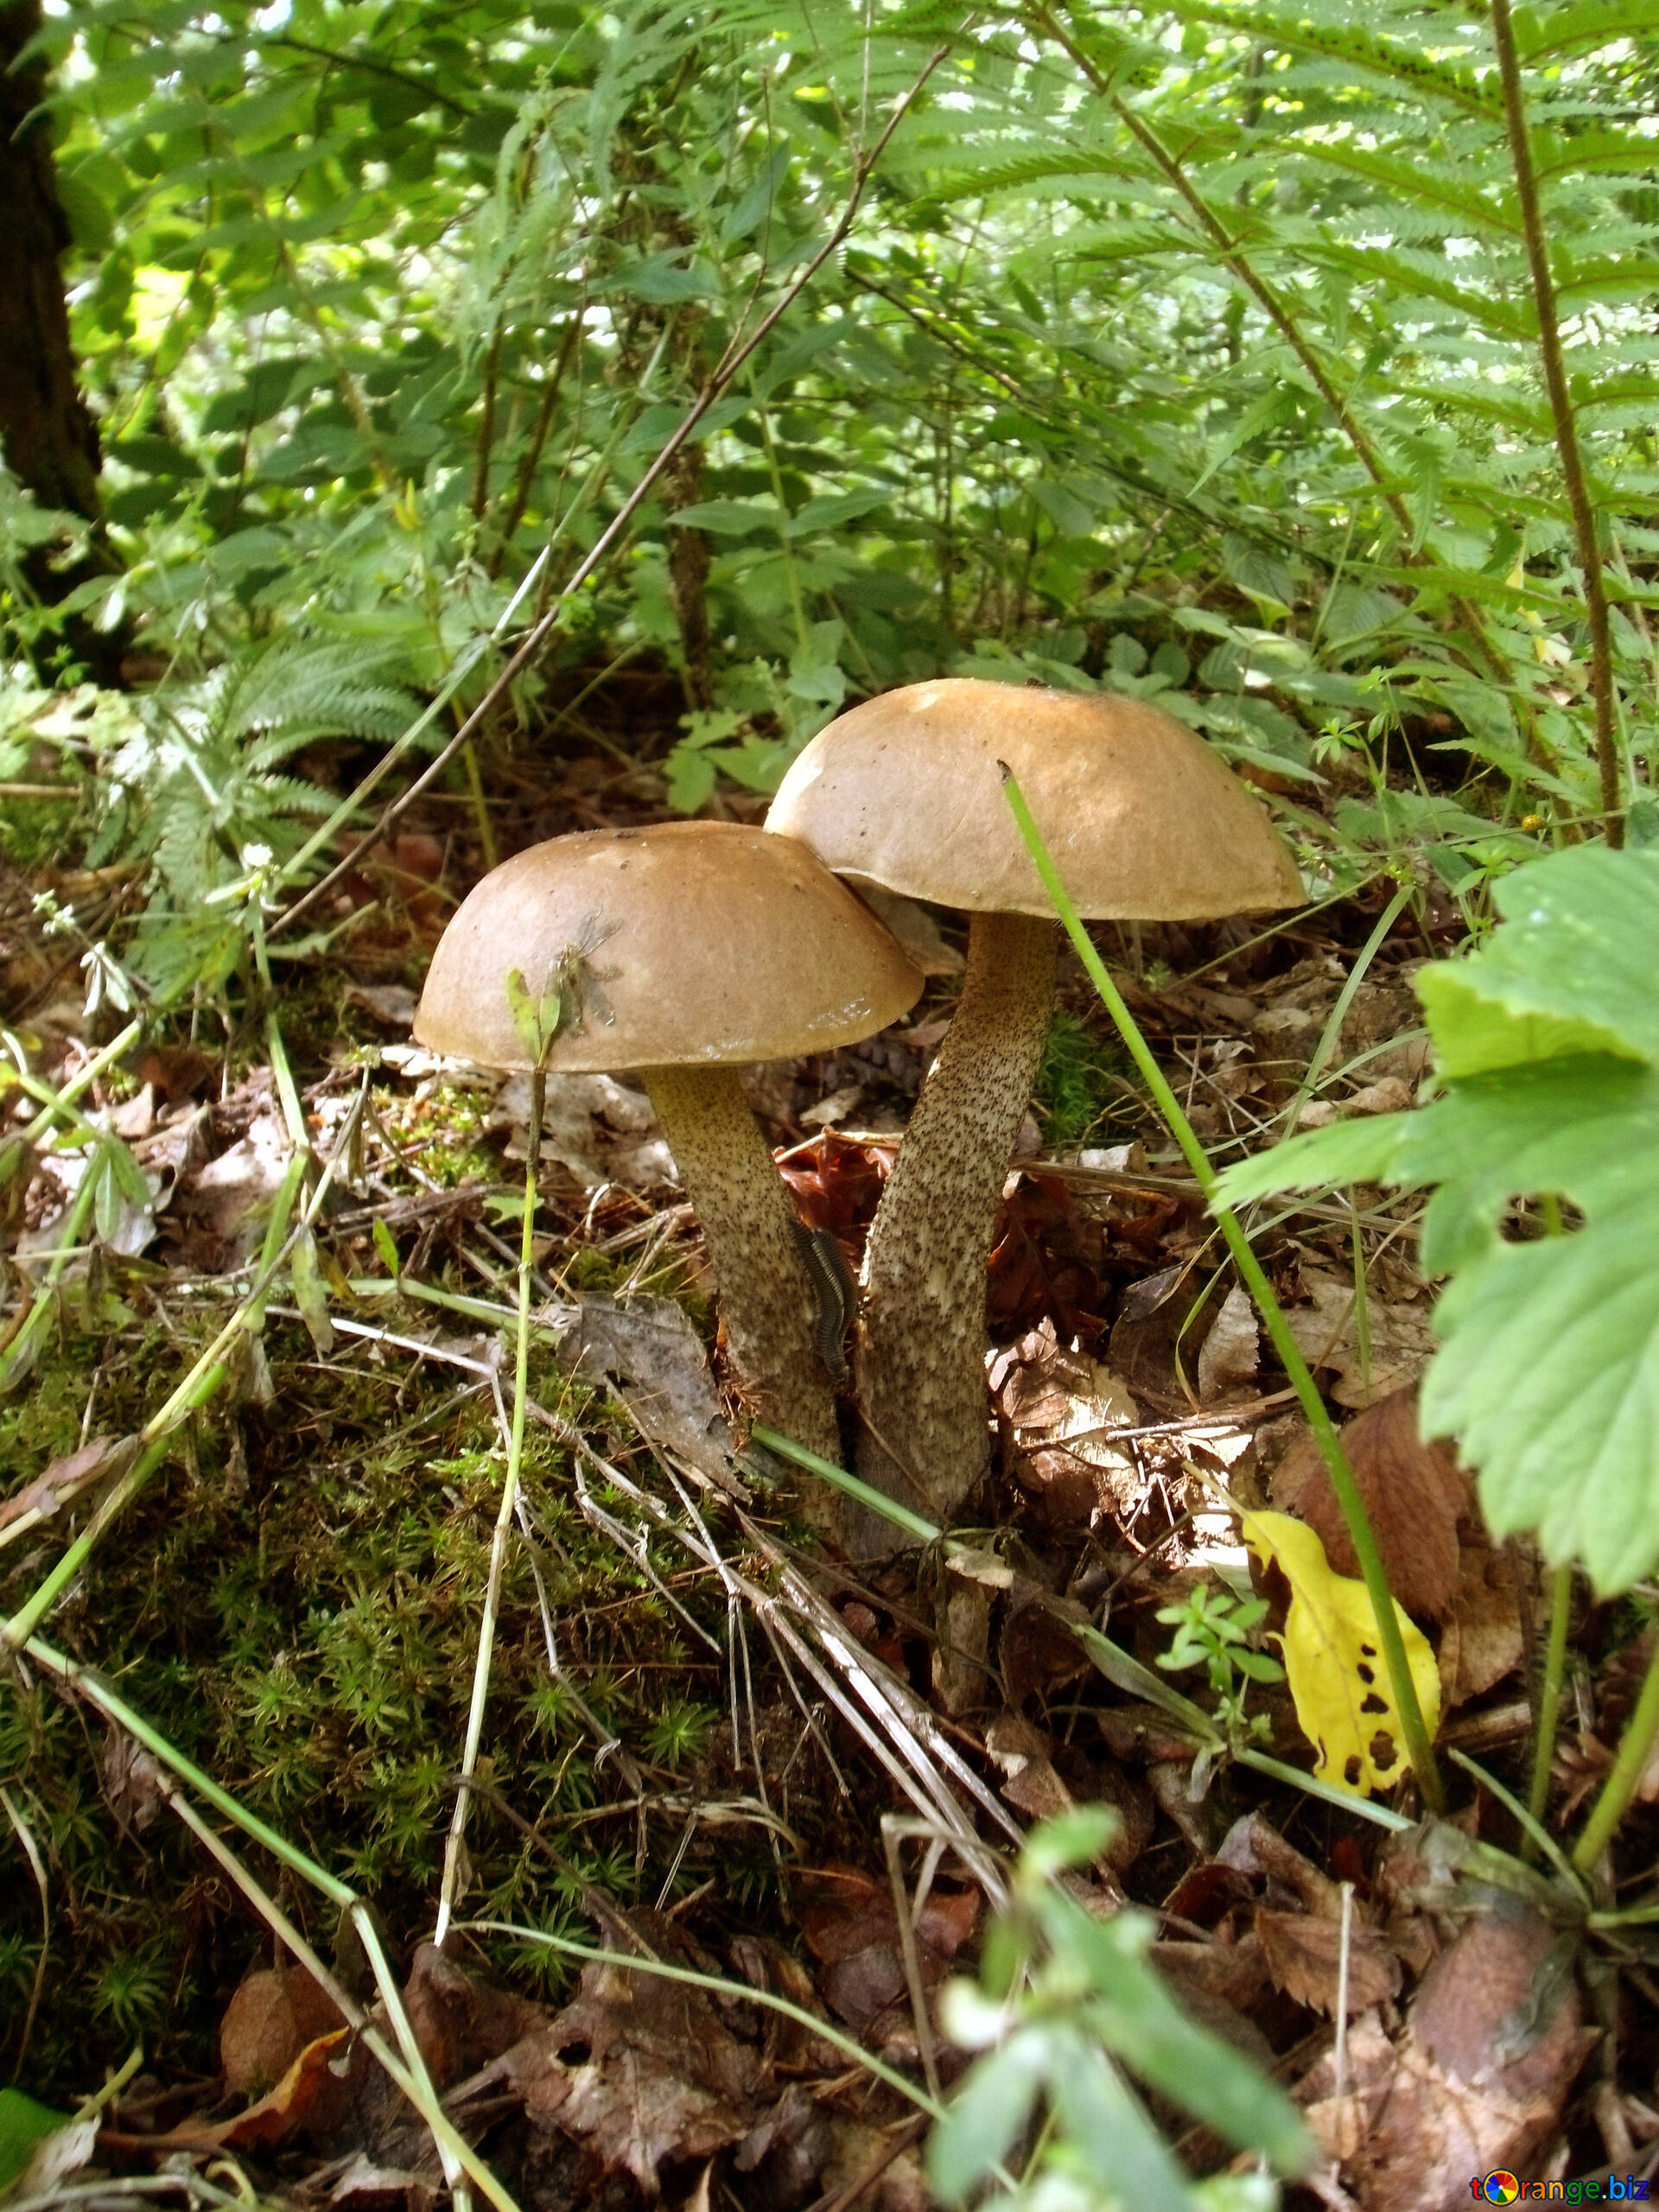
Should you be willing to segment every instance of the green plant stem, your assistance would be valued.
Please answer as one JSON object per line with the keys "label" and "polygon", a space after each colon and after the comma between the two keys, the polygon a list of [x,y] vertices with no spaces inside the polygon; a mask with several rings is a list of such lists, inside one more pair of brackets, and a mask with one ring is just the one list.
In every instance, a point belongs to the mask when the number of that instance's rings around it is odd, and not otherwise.
{"label": "green plant stem", "polygon": [[1555,289],[1533,158],[1510,0],[1490,0],[1490,16],[1537,322],[1540,357],[1579,557],[1590,642],[1589,677],[1593,703],[1597,766],[1606,842],[1617,849],[1624,841],[1610,616],[1601,552],[1597,540],[1595,516],[1561,346]]}
{"label": "green plant stem", "polygon": [[1376,1618],[1380,1644],[1411,1765],[1427,1809],[1438,1815],[1445,1806],[1443,1786],[1404,1650],[1393,1599],[1370,1522],[1331,1416],[1249,1241],[1230,1209],[1213,1202],[1217,1178],[1208,1156],[1082,923],[1015,779],[1004,768],[1004,794],[1067,935],[1169,1126],[1212,1213],[1308,1422],[1350,1534]]}
{"label": "green plant stem", "polygon": [[923,1544],[938,1542],[943,1533],[938,1526],[860,1478],[765,1425],[755,1423],[750,1428],[751,1438],[767,1450],[825,1478],[843,1493],[877,1513]]}
{"label": "green plant stem", "polygon": [[545,1100],[545,1074],[538,1068],[531,1079],[518,1293],[514,1388],[505,1468],[497,1521],[494,1527],[460,1777],[446,1847],[434,1944],[442,1948],[449,1928],[461,1877],[461,1858],[486,1712],[505,1548],[518,1501],[527,1407],[531,1293],[534,1268],[533,1233],[537,1199],[537,1172]]}
{"label": "green plant stem", "polygon": [[[1547,1808],[1554,1749],[1556,1738],[1573,1598],[1573,1572],[1570,1563],[1556,1569],[1552,1580],[1551,1612],[1539,1694],[1528,1808],[1530,1816],[1541,1826]],[[1529,1840],[1522,1856],[1531,1856]]]}
{"label": "green plant stem", "polygon": [[98,1174],[95,1154],[87,1162],[86,1170],[60,1230],[58,1245],[48,1266],[45,1278],[35,1292],[28,1313],[0,1359],[0,1392],[9,1388],[13,1379],[22,1375],[36,1340],[43,1331],[56,1298],[56,1287],[94,1211]]}
{"label": "green plant stem", "polygon": [[1659,1638],[1655,1646],[1637,1706],[1626,1727],[1612,1768],[1572,1853],[1572,1864],[1578,1872],[1590,1878],[1629,1805],[1659,1733]]}
{"label": "green plant stem", "polygon": [[43,1137],[55,1118],[64,1115],[108,1068],[118,1060],[143,1033],[143,1021],[136,1018],[48,1100],[32,1121],[0,1147],[0,1185],[5,1182],[28,1153]]}
{"label": "green plant stem", "polygon": [[486,872],[492,872],[499,865],[499,854],[493,822],[484,789],[474,738],[469,738],[461,750],[461,756]]}

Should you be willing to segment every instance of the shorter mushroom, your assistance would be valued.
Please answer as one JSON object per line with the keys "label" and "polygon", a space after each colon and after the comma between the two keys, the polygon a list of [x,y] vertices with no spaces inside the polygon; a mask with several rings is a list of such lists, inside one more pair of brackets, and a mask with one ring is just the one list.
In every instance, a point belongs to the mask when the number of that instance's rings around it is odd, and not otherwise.
{"label": "shorter mushroom", "polygon": [[865,1478],[945,1521],[987,1470],[989,1457],[985,1382],[987,1259],[1011,1152],[1044,1047],[1054,996],[1058,933],[1051,904],[1001,793],[1001,762],[1017,775],[1079,912],[1088,918],[1204,918],[1298,904],[1300,880],[1260,803],[1189,728],[1157,709],[1120,696],[1032,689],[965,678],[906,686],[862,703],[823,729],[791,765],[768,816],[767,830],[804,842],[849,880],[970,911],[967,971],[958,1009],[921,1091],[869,1235],[855,1359],[856,1402],[868,1429],[858,1459]]}
{"label": "shorter mushroom", "polygon": [[[908,1009],[922,982],[883,926],[804,846],[740,825],[696,822],[563,836],[518,854],[479,882],[452,919],[434,956],[413,1030],[427,1047],[490,1067],[532,1072],[634,1072],[641,1076],[714,1260],[732,1362],[755,1415],[823,1457],[838,1459],[840,1442],[817,1275],[792,1202],[737,1079],[740,1065],[822,1051],[867,1038]],[[816,1527],[847,1547],[868,1516],[817,1483],[804,1500]]]}

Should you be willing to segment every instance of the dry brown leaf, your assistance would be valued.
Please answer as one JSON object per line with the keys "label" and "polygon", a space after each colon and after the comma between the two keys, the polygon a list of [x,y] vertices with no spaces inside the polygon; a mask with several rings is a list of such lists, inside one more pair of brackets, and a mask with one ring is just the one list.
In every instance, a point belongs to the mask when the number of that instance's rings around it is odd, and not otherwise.
{"label": "dry brown leaf", "polygon": [[130,1435],[120,1439],[96,1438],[70,1454],[52,1461],[42,1472],[7,1499],[0,1499],[0,1529],[27,1518],[32,1525],[54,1515],[61,1506],[83,1497],[90,1488],[124,1475],[137,1456],[139,1439]]}
{"label": "dry brown leaf", "polygon": [[1097,1510],[1128,1507],[1137,1500],[1144,1483],[1131,1450],[1112,1442],[1113,1431],[1137,1426],[1141,1412],[1122,1379],[1109,1368],[1059,1344],[1052,1322],[1047,1319],[1009,1347],[991,1356],[989,1378],[995,1404],[1013,1440],[1009,1468],[1022,1489],[1042,1506],[1045,1518],[1058,1527],[1089,1522]]}
{"label": "dry brown leaf", "polygon": [[1341,1888],[1284,1839],[1262,1815],[1252,1812],[1235,1822],[1214,1855],[1217,1864],[1245,1873],[1263,1877],[1298,1899],[1307,1912],[1330,1920],[1341,1918]]}
{"label": "dry brown leaf", "polygon": [[1392,2053],[1372,2024],[1362,2023],[1348,2038],[1349,2094],[1338,2102],[1329,2056],[1313,2069],[1300,2088],[1314,2132],[1344,2163],[1349,2182],[1367,2212],[1446,2212],[1468,2200],[1471,2178],[1499,2168],[1526,2173],[1557,2126],[1569,2090],[1598,2031],[1582,2026],[1577,1986],[1546,1922],[1521,1909],[1473,1920],[1427,1972],[1413,2002],[1406,2033]]}
{"label": "dry brown leaf", "polygon": [[1251,1934],[1236,1943],[1154,1941],[1147,1955],[1185,2000],[1197,1992],[1245,2014],[1266,1993],[1271,1980],[1262,1943]]}
{"label": "dry brown leaf", "polygon": [[769,2106],[764,2063],[753,2048],[738,2041],[702,1991],[615,1967],[594,1965],[583,1969],[576,2000],[498,2061],[500,2072],[520,2096],[531,2125],[561,2133],[580,2145],[600,2177],[628,2173],[652,2202],[661,2196],[663,2169],[706,2158],[745,2138]]}
{"label": "dry brown leaf", "polygon": [[1198,1376],[1200,1403],[1208,1407],[1229,1389],[1254,1382],[1259,1367],[1259,1332],[1254,1305],[1241,1286],[1231,1287],[1205,1338],[1199,1354]]}
{"label": "dry brown leaf", "polygon": [[466,1971],[433,1944],[425,1942],[416,1950],[404,1997],[410,2024],[429,2072],[440,2088],[476,2072],[546,2020],[546,2009],[491,1985]]}
{"label": "dry brown leaf", "polygon": [[1446,1710],[1478,1696],[1521,1666],[1524,1655],[1522,1626],[1511,1553],[1465,1541],[1460,1548],[1458,1589],[1452,1611],[1443,1635],[1438,1656]]}
{"label": "dry brown leaf", "polygon": [[261,1968],[247,1975],[232,1995],[219,2029],[220,2067],[228,2089],[240,2096],[261,2096],[285,2075],[302,2050],[319,2037],[334,2032],[345,2024],[336,2005],[308,1972],[296,1966]]}
{"label": "dry brown leaf", "polygon": [[[1339,1923],[1306,1914],[1262,1911],[1256,1915],[1255,1928],[1274,1981],[1296,2001],[1333,2018],[1337,2011],[1341,1969],[1342,1931]],[[1346,2011],[1351,2018],[1398,1995],[1402,1983],[1401,1964],[1378,1932],[1355,1918],[1350,1923]]]}
{"label": "dry brown leaf", "polygon": [[555,1309],[557,1321],[571,1314],[569,1328],[558,1344],[559,1363],[593,1381],[603,1376],[612,1382],[643,1435],[651,1442],[676,1452],[728,1494],[747,1499],[747,1492],[731,1468],[732,1441],[709,1366],[707,1352],[682,1307],[673,1299],[639,1296],[624,1307],[597,1295],[581,1299],[575,1309]]}
{"label": "dry brown leaf", "polygon": [[1304,1266],[1300,1283],[1312,1303],[1286,1308],[1286,1318],[1293,1337],[1312,1367],[1335,1374],[1330,1395],[1342,1406],[1357,1408],[1374,1403],[1389,1392],[1416,1383],[1433,1349],[1427,1308],[1409,1300],[1389,1300],[1372,1294],[1368,1297],[1369,1377],[1362,1372],[1357,1344],[1355,1287],[1336,1276]]}
{"label": "dry brown leaf", "polygon": [[[1453,1611],[1459,1595],[1459,1525],[1475,1512],[1471,1486],[1448,1443],[1422,1443],[1418,1435],[1415,1387],[1395,1390],[1344,1424],[1341,1437],[1359,1493],[1371,1520],[1391,1587],[1402,1609],[1415,1618],[1446,1621]],[[1358,1561],[1322,1459],[1310,1436],[1303,1435],[1292,1444],[1274,1473],[1271,1494],[1275,1509],[1293,1512],[1319,1533],[1333,1573],[1357,1577]]]}

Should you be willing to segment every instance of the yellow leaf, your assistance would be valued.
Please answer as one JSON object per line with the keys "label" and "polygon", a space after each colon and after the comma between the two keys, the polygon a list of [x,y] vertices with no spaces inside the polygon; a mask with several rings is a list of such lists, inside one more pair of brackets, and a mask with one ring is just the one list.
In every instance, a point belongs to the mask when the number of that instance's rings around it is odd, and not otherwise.
{"label": "yellow leaf", "polygon": [[[1391,1787],[1407,1769],[1407,1755],[1381,1652],[1376,1616],[1363,1582],[1338,1575],[1330,1568],[1319,1537],[1312,1528],[1281,1513],[1240,1511],[1245,1540],[1264,1562],[1278,1564],[1293,1592],[1281,1643],[1288,1683],[1301,1727],[1320,1753],[1313,1772],[1322,1778],[1367,1793]],[[1440,1682],[1434,1655],[1423,1633],[1395,1603],[1395,1608],[1408,1666],[1431,1741],[1439,1726]]]}

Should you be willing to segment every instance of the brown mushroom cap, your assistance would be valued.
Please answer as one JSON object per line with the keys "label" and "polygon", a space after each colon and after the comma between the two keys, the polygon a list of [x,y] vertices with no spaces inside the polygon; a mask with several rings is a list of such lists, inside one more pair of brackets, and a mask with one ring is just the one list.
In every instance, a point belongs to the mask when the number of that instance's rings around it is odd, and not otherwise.
{"label": "brown mushroom cap", "polygon": [[943,678],[893,690],[854,708],[817,734],[790,767],[769,813],[766,829],[804,841],[837,874],[959,909],[1052,916],[1053,910],[1000,789],[999,760],[1018,777],[1071,898],[1086,918],[1199,918],[1299,905],[1304,896],[1296,870],[1257,800],[1191,729],[1154,707],[1122,696],[1023,688],[976,679]]}
{"label": "brown mushroom cap", "polygon": [[478,883],[452,919],[435,954],[413,1028],[416,1040],[435,1051],[502,1070],[530,1070],[533,1060],[513,1021],[507,977],[517,969],[534,1000],[563,974],[571,980],[566,1001],[582,1017],[563,1022],[543,1064],[549,1071],[574,1073],[749,1063],[819,1051],[868,1038],[912,1006],[923,982],[879,922],[800,844],[739,824],[690,822],[564,836],[520,852]]}

